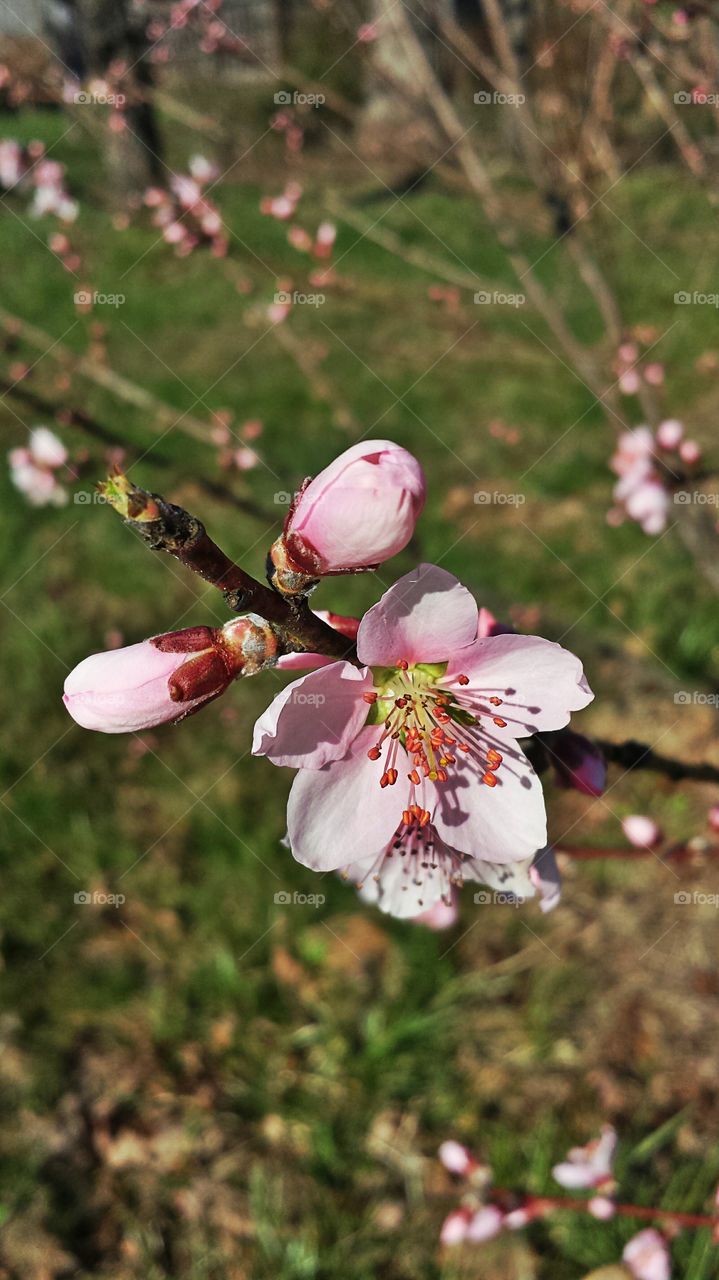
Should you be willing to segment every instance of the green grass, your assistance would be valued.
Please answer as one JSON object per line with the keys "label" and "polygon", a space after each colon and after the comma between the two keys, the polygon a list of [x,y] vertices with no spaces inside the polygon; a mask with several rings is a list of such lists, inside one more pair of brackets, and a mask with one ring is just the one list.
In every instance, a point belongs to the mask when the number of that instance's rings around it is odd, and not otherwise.
{"label": "green grass", "polygon": [[[622,1189],[626,1199],[700,1211],[719,1177],[719,1153],[711,1135],[716,964],[712,917],[698,910],[663,943],[676,918],[673,877],[652,861],[570,867],[563,907],[546,919],[532,906],[478,915],[468,893],[459,928],[441,936],[375,915],[338,879],[299,868],[280,844],[290,775],[248,755],[253,720],[282,683],[272,674],[237,688],[186,726],[128,739],[88,735],[68,721],[60,699],[65,672],[118,628],[129,643],[160,630],[224,617],[222,600],[171,562],[151,555],[100,505],[34,511],[1,478],[5,714],[0,722],[3,964],[0,1074],[6,1127],[0,1158],[15,1270],[22,1238],[38,1275],[37,1251],[64,1250],[73,1260],[56,1274],[275,1280],[482,1275],[568,1280],[618,1257],[633,1225],[559,1217],[477,1255],[441,1257],[436,1236],[453,1195],[434,1158],[440,1140],[454,1135],[483,1151],[503,1185],[549,1192],[551,1165],[609,1115],[623,1134]],[[501,617],[540,606],[534,626],[582,655],[598,698],[581,723],[616,737],[668,734],[661,748],[699,757],[709,749],[705,719],[678,724],[671,692],[680,682],[710,680],[717,670],[716,605],[675,534],[654,547],[635,526],[609,529],[611,432],[587,390],[549,349],[556,345],[536,313],[462,304],[460,316],[447,315],[426,297],[429,279],[343,226],[338,241],[341,280],[318,311],[297,310],[289,322],[364,431],[394,438],[418,453],[430,477],[430,498],[414,546],[376,574],[323,585],[317,603],[359,613],[420,556],[453,570]],[[272,495],[290,489],[352,441],[271,334],[261,316],[280,277],[305,285],[304,267],[280,226],[258,213],[260,192],[282,183],[254,176],[217,189],[224,218],[259,261],[234,240],[228,265],[253,282],[249,297],[203,252],[178,263],[141,214],[126,233],[111,229],[97,158],[78,129],[57,143],[83,210],[72,235],[85,259],[81,283],[127,300],[78,319],[71,298],[77,284],[45,250],[46,223],[29,224],[17,197],[2,218],[9,272],[2,304],[80,353],[95,321],[105,325],[109,364],[180,410],[263,418],[265,468],[224,481],[260,504],[265,522],[207,496],[196,477],[219,478],[213,450],[172,430],[158,444],[145,416],[77,377],[69,396],[128,445],[138,481],[192,506],[227,549],[258,575],[285,512]],[[673,307],[687,263],[709,260],[707,203],[659,171],[630,176],[608,201],[679,277],[680,283],[611,215],[600,211],[592,234],[630,323],[670,329],[655,352],[667,365],[666,413],[684,417],[707,447],[712,443],[717,389],[692,366],[712,341],[702,309]],[[475,206],[430,184],[402,206],[371,205],[402,238],[508,286],[512,275]],[[618,842],[618,815],[651,808],[674,837],[699,830],[710,791],[673,789],[650,775],[620,780],[603,806],[547,789],[554,833],[589,842]],[[564,258],[552,249],[538,267],[584,341],[600,333],[593,304]],[[713,1266],[705,1238],[688,1234],[674,1244],[677,1273],[708,1280]],[[26,112],[2,123],[10,135],[59,140],[67,123],[60,114]],[[88,489],[104,469],[101,448],[76,429],[61,429],[72,450],[91,450],[76,487]],[[10,396],[2,408],[3,439],[14,446],[38,416]],[[314,228],[324,204],[309,164],[301,221]],[[74,894],[85,888],[126,895],[122,908],[75,905]],[[325,894],[321,908],[275,905],[278,889]],[[32,373],[29,386],[57,400],[51,355]],[[478,489],[522,494],[522,506],[476,505]],[[513,448],[489,433],[496,418],[521,431]],[[658,1149],[640,1154],[649,1133],[679,1115]],[[524,247],[537,259],[551,243],[533,230]],[[180,131],[172,146],[177,165],[191,146]],[[278,173],[274,138],[266,151],[267,172]]]}

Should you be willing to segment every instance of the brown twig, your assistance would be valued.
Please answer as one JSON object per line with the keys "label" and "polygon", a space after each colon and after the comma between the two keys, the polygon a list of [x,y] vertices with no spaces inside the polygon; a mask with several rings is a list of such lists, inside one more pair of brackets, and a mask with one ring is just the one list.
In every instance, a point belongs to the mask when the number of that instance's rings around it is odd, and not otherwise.
{"label": "brown twig", "polygon": [[285,641],[284,652],[302,651],[319,652],[336,658],[355,659],[354,646],[343,636],[316,616],[304,599],[289,600],[255,579],[226,555],[209,536],[202,522],[184,509],[168,502],[161,496],[141,489],[118,471],[100,487],[107,501],[139,535],[151,550],[165,551],[194,573],[221,591],[230,609],[238,613],[256,613],[274,626]]}

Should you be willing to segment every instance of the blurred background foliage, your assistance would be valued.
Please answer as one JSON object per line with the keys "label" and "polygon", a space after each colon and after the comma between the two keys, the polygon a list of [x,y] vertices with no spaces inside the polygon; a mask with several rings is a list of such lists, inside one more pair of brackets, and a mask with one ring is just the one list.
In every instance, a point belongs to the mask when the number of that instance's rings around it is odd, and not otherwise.
{"label": "blurred background foliage", "polygon": [[[521,289],[484,207],[468,189],[437,176],[430,137],[426,176],[397,197],[413,165],[359,147],[358,124],[330,105],[297,110],[305,146],[293,155],[269,122],[288,77],[237,73],[230,59],[179,58],[158,69],[163,173],[185,172],[192,153],[209,154],[224,176],[212,193],[231,243],[227,257],[175,256],[138,202],[111,194],[102,108],[65,109],[51,99],[41,35],[7,34],[5,57],[26,92],[4,102],[2,136],[45,143],[81,210],[69,234],[82,263],[74,278],[47,245],[51,219],[32,220],[15,192],[2,199],[5,319],[0,420],[7,448],[25,443],[28,427],[44,420],[61,433],[78,467],[66,508],[30,510],[2,471],[3,714],[0,724],[2,891],[2,1276],[255,1280],[454,1278],[572,1280],[619,1258],[632,1224],[558,1217],[476,1251],[440,1252],[438,1226],[457,1196],[435,1158],[439,1142],[452,1135],[483,1152],[501,1185],[549,1192],[551,1164],[609,1119],[620,1129],[622,1191],[635,1202],[701,1211],[718,1180],[715,908],[674,906],[678,887],[717,893],[716,869],[700,859],[678,870],[654,857],[565,863],[565,901],[553,915],[463,901],[460,924],[445,934],[390,920],[359,904],[353,888],[298,867],[281,844],[290,775],[248,755],[253,721],[284,681],[271,673],[241,686],[186,725],[127,738],[95,737],[70,723],[60,702],[64,674],[88,652],[182,625],[225,620],[221,598],[166,559],[151,556],[91,494],[118,446],[139,482],[196,511],[228,552],[259,576],[293,489],[361,435],[392,438],[415,452],[428,472],[429,501],[412,546],[377,573],[323,584],[316,605],[357,615],[418,558],[443,563],[503,620],[564,642],[582,657],[597,698],[578,726],[614,740],[636,737],[682,759],[716,759],[715,710],[674,704],[676,688],[713,688],[719,656],[716,597],[675,529],[651,541],[635,525],[607,526],[616,424],[560,352],[544,316],[531,307],[475,306],[471,288],[438,295],[431,272],[376,242],[335,213],[339,207],[397,237],[400,245],[501,291]],[[712,454],[719,401],[717,328],[710,307],[675,307],[676,289],[708,289],[717,276],[716,204],[651,113],[619,48],[610,122],[622,180],[594,175],[604,196],[587,220],[588,244],[610,283],[625,335],[637,335],[667,370],[658,403]],[[529,262],[611,384],[614,348],[547,201],[514,151],[505,109],[482,107],[481,148]],[[649,811],[677,841],[702,831],[712,788],[617,772],[599,801],[546,786],[551,830],[557,841],[616,847],[624,814]],[[600,30],[578,7],[530,10],[527,83],[552,130],[581,121]],[[367,44],[351,34],[364,14],[300,5],[280,56],[350,105],[367,106]],[[301,225],[336,217],[339,237],[322,307],[296,306],[281,326],[266,315],[278,287],[311,292],[308,264],[287,241],[287,227],[259,210],[291,178],[302,182]],[[221,467],[212,434],[218,412],[233,428],[260,418],[259,465],[247,473]],[[82,373],[81,357],[158,397],[179,421],[172,427]],[[472,95],[484,83],[440,43],[450,94],[468,128],[477,120]],[[707,1280],[716,1270],[705,1232],[675,1242],[676,1274]],[[72,301],[79,286],[126,300],[85,311]],[[275,904],[279,890],[325,894],[322,907]],[[124,894],[122,907],[75,904],[78,891]],[[691,122],[711,159],[715,125]],[[472,14],[466,26],[481,51],[490,38]],[[50,351],[28,344],[28,323],[48,334]],[[640,421],[641,407],[623,398],[617,420]],[[477,502],[477,492],[522,496],[522,502]],[[206,439],[182,434],[188,419],[206,423]],[[621,10],[629,22],[644,20],[638,3]]]}

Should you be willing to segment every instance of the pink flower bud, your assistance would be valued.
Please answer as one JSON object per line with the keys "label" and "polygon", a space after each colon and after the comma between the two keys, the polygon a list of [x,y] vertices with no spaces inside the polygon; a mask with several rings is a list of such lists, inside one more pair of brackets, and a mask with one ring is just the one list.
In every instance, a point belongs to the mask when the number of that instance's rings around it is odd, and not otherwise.
{"label": "pink flower bud", "polygon": [[462,1243],[466,1239],[468,1226],[472,1216],[468,1210],[457,1210],[450,1213],[443,1223],[440,1235],[440,1244],[451,1246]]}
{"label": "pink flower bud", "polygon": [[495,1237],[501,1232],[505,1221],[505,1215],[496,1205],[484,1205],[473,1216],[467,1227],[466,1240],[472,1243],[482,1243]]}
{"label": "pink flower bud", "polygon": [[199,626],[155,637],[130,646],[89,656],[72,671],[65,682],[64,702],[71,716],[82,727],[107,733],[133,732],[182,719],[224,692],[238,675],[257,670],[274,651],[276,644],[273,634],[261,620],[248,617],[231,622],[221,629]]}
{"label": "pink flower bud", "polygon": [[[715,832],[719,832],[719,805],[715,805],[709,808],[708,815],[707,815],[709,827]],[[719,1195],[719,1188],[718,1190],[718,1197]]]}
{"label": "pink flower bud", "polygon": [[463,1145],[454,1140],[447,1140],[440,1145],[438,1154],[443,1165],[449,1172],[464,1177],[471,1169],[474,1162],[470,1151]]}
{"label": "pink flower bud", "polygon": [[410,540],[425,500],[425,481],[421,466],[409,452],[390,441],[360,442],[346,451],[310,482],[300,495],[288,518],[283,538],[287,555],[295,569],[312,577],[373,567],[401,551]]}
{"label": "pink flower bud", "polygon": [[679,455],[681,459],[686,465],[691,466],[696,465],[700,460],[702,455],[700,447],[696,441],[688,439],[689,440],[683,440],[679,447]]}
{"label": "pink flower bud", "polygon": [[657,442],[662,449],[673,450],[678,447],[683,437],[683,427],[681,421],[674,419],[669,419],[662,422],[657,429],[656,436]]}
{"label": "pink flower bud", "polygon": [[640,848],[652,848],[661,842],[662,833],[657,823],[649,817],[644,815],[630,815],[622,820],[622,826],[626,837],[633,846]]}
{"label": "pink flower bud", "polygon": [[575,789],[586,795],[600,796],[606,787],[607,773],[606,762],[602,753],[596,745],[583,735],[568,729],[563,729],[554,734],[551,741],[551,756],[557,782],[563,787]]}
{"label": "pink flower bud", "polygon": [[587,1206],[588,1212],[596,1219],[602,1221],[609,1221],[615,1216],[616,1212],[615,1203],[609,1197],[603,1196],[594,1196],[588,1200]]}

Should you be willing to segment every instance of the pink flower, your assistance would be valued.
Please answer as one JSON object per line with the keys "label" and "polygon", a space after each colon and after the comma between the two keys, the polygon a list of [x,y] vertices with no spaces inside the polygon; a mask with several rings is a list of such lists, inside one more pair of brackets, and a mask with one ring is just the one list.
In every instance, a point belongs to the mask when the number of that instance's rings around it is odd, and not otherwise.
{"label": "pink flower", "polygon": [[670,497],[655,467],[654,438],[649,428],[644,426],[620,434],[617,450],[610,460],[610,466],[620,478],[614,488],[614,499],[628,516],[639,523],[645,533],[653,535],[663,531],[666,526],[670,503]]}
{"label": "pink flower", "polygon": [[12,449],[8,455],[11,481],[31,505],[39,507],[47,505],[64,506],[68,500],[67,491],[59,482],[54,473],[67,459],[67,450],[55,434],[46,427],[38,427],[31,431],[27,448]]}
{"label": "pink flower", "polygon": [[663,384],[665,375],[663,363],[655,362],[650,362],[645,366],[643,371],[645,380],[649,385],[658,386]]}
{"label": "pink flower", "polygon": [[711,829],[716,832],[719,832],[719,805],[715,805],[709,808],[707,817],[708,823]]}
{"label": "pink flower", "polygon": [[35,428],[31,431],[29,448],[33,461],[39,466],[43,466],[53,469],[61,467],[68,459],[67,449],[60,439],[47,427],[42,426]]}
{"label": "pink flower", "polygon": [[319,259],[325,259],[330,257],[336,239],[337,231],[336,227],[333,223],[327,222],[322,222],[318,228],[315,241],[314,250],[315,256]]}
{"label": "pink flower", "polygon": [[130,646],[92,655],[80,663],[67,677],[63,699],[70,714],[82,727],[107,733],[131,732],[182,719],[224,692],[238,675],[252,672],[254,657],[263,649],[266,657],[268,639],[267,628],[263,622],[250,616],[227,623],[221,630],[200,626],[155,637]]}
{"label": "pink flower", "polygon": [[668,1246],[663,1236],[655,1228],[648,1228],[641,1231],[630,1240],[623,1250],[622,1258],[635,1280],[670,1280],[671,1272],[671,1262]]}
{"label": "pink flower", "polygon": [[576,789],[584,794],[596,797],[601,795],[605,789],[607,778],[607,767],[605,759],[599,748],[585,736],[565,728],[552,737],[549,748],[556,779],[560,786]]}
{"label": "pink flower", "polygon": [[289,513],[281,540],[291,569],[313,577],[375,566],[401,551],[409,542],[425,500],[425,478],[420,464],[409,452],[389,440],[373,440],[356,444],[342,454],[303,489]]}
{"label": "pink flower", "polygon": [[553,1176],[560,1185],[568,1189],[583,1189],[605,1187],[613,1182],[612,1170],[617,1141],[617,1134],[611,1125],[604,1125],[599,1138],[589,1142],[586,1146],[575,1148],[569,1151],[566,1161],[555,1166],[552,1171]]}
{"label": "pink flower", "polygon": [[621,392],[626,395],[632,395],[636,394],[640,386],[640,378],[636,369],[631,368],[621,374],[618,380],[618,384]]}
{"label": "pink flower", "polygon": [[625,836],[632,845],[639,848],[652,848],[662,841],[662,833],[657,823],[649,817],[644,815],[629,815],[622,820],[622,826]]}
{"label": "pink flower", "polygon": [[[289,844],[297,861],[319,871],[362,865],[395,895],[393,880],[403,884],[402,859],[414,869],[404,899],[415,897],[414,916],[445,894],[469,859],[503,864],[525,861],[546,844],[546,822],[541,785],[516,740],[538,731],[560,728],[593,698],[577,658],[559,646],[534,636],[503,635],[477,639],[479,612],[471,595],[451,574],[433,565],[422,565],[400,579],[362,619],[356,639],[360,668],[340,660],[304,676],[279,694],[256,724],[252,750],[277,764],[300,769],[288,801]],[[387,857],[396,841],[397,858]],[[431,843],[431,858],[421,850]]]}
{"label": "pink flower", "polygon": [[675,450],[679,445],[683,437],[683,425],[679,420],[673,419],[669,419],[662,422],[657,429],[656,435],[656,439],[661,448],[669,450]]}
{"label": "pink flower", "polygon": [[200,154],[196,154],[190,158],[188,166],[191,177],[197,182],[204,185],[213,181],[218,178],[219,174],[218,166]]}

